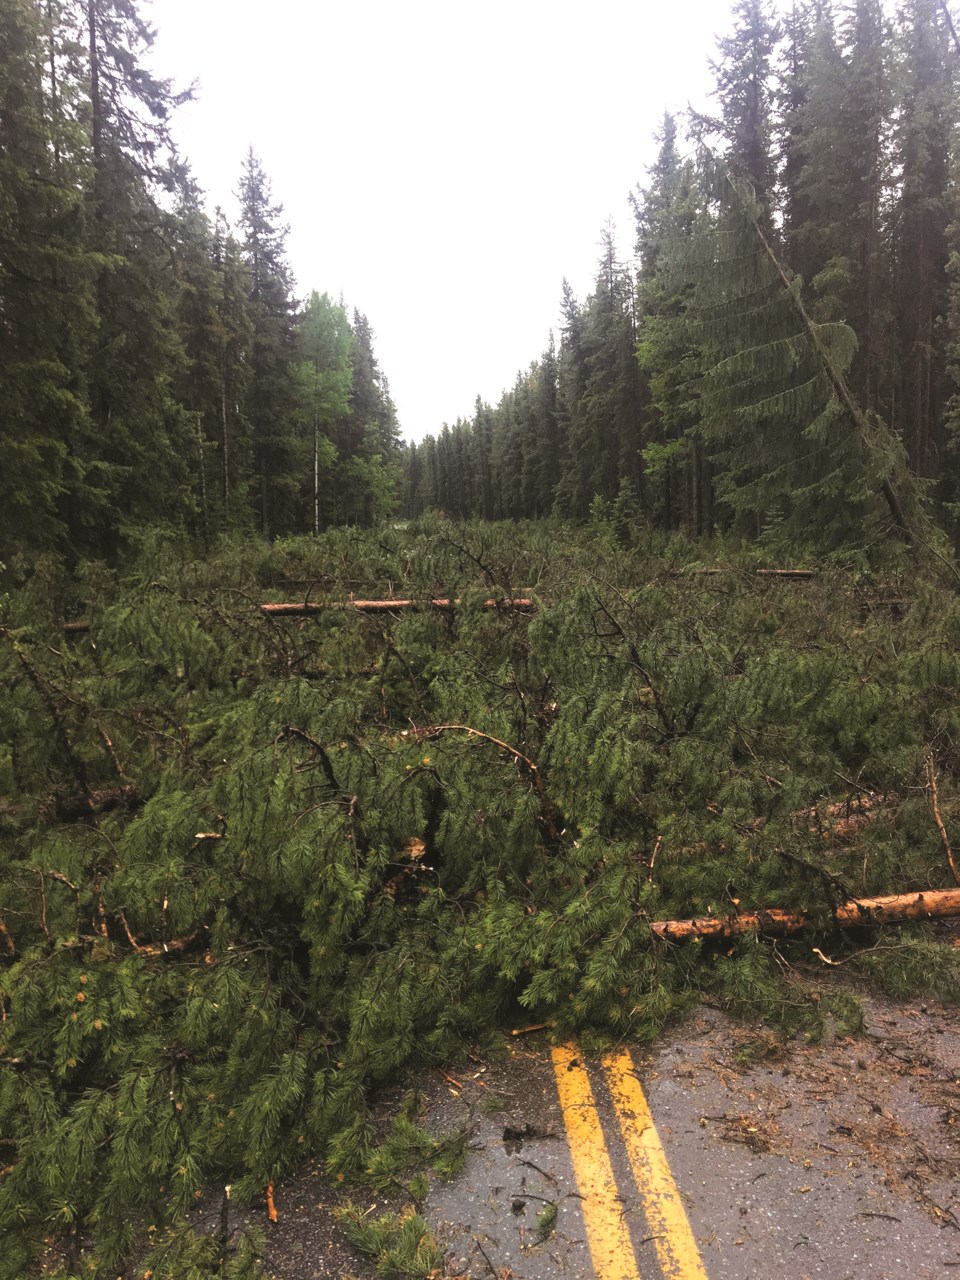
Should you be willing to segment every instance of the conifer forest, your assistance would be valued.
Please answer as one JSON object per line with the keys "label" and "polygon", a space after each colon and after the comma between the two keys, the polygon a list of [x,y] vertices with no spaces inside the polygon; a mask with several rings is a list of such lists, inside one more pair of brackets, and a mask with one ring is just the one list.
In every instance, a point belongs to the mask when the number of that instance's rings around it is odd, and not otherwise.
{"label": "conifer forest", "polygon": [[252,150],[238,169],[238,224],[211,209],[169,131],[184,94],[146,68],[152,33],[139,0],[0,0],[0,1199],[0,1279],[139,1276],[249,1279],[261,1274],[261,1236],[229,1227],[223,1185],[239,1205],[294,1174],[308,1154],[348,1187],[406,1178],[398,1135],[428,1163],[445,1153],[402,1116],[388,1140],[370,1118],[378,1090],[523,1022],[584,1042],[647,1041],[704,998],[791,1035],[859,1028],[858,999],[841,983],[816,997],[790,959],[818,944],[876,991],[957,999],[960,830],[960,39],[942,0],[736,1],[716,55],[711,112],[656,120],[657,159],[632,192],[636,254],[622,262],[609,226],[588,297],[558,282],[561,326],[501,397],[413,444],[404,439],[368,316],[316,288],[296,297],[281,200]]}

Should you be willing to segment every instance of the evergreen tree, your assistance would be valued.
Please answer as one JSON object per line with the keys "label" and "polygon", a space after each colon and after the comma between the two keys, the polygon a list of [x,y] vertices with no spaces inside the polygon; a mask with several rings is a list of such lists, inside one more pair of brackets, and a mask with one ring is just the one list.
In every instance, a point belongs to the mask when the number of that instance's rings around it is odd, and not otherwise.
{"label": "evergreen tree", "polygon": [[558,419],[560,434],[566,442],[566,455],[556,494],[557,513],[567,516],[583,516],[587,510],[572,452],[574,447],[574,424],[583,392],[586,375],[583,333],[583,314],[569,283],[565,278],[562,283],[561,312],[561,339],[558,363]]}
{"label": "evergreen tree", "polygon": [[196,460],[196,496],[200,527],[206,539],[215,524],[223,527],[223,518],[215,520],[213,506],[219,495],[210,458],[217,439],[219,420],[219,365],[218,282],[213,256],[212,233],[200,202],[200,191],[189,178],[184,185],[177,211],[177,273],[179,286],[177,326],[185,357],[178,370],[180,378],[173,388],[178,401],[195,422],[197,451]]}
{"label": "evergreen tree", "polygon": [[957,121],[955,59],[937,0],[909,0],[903,13],[901,35],[901,68],[903,95],[897,130],[897,157],[902,177],[896,214],[896,321],[900,374],[897,417],[914,471],[925,477],[936,474],[941,443],[940,423],[943,405],[943,356],[938,339],[938,325],[946,310],[947,227],[958,209],[949,189],[949,163],[951,140]]}
{"label": "evergreen tree", "polygon": [[264,534],[281,534],[295,529],[302,478],[297,474],[296,391],[291,368],[295,359],[295,305],[291,273],[284,253],[288,228],[279,221],[284,207],[272,202],[271,183],[251,148],[244,162],[238,195],[241,203],[240,226],[243,233],[243,257],[249,276],[248,308],[252,332],[249,360],[250,379],[246,410],[251,429],[257,499],[257,524]]}
{"label": "evergreen tree", "polygon": [[719,41],[719,59],[711,64],[716,78],[716,93],[720,106],[719,120],[701,122],[719,130],[724,140],[726,162],[733,175],[747,180],[753,188],[762,217],[769,224],[773,212],[775,193],[775,169],[772,146],[773,127],[772,64],[780,33],[769,0],[738,0],[733,9],[734,28],[730,34]]}
{"label": "evergreen tree", "polygon": [[399,424],[387,382],[380,369],[373,345],[374,332],[366,316],[354,309],[350,358],[352,373],[352,387],[348,412],[342,417],[334,436],[339,453],[344,462],[340,470],[339,494],[341,519],[365,525],[389,512],[394,505],[398,468]]}
{"label": "evergreen tree", "polygon": [[616,497],[621,478],[629,479],[639,490],[642,480],[639,373],[635,357],[636,337],[632,275],[617,259],[613,228],[609,223],[602,232],[600,260],[594,290],[582,311],[574,314],[572,297],[564,296],[568,319],[565,330],[566,352],[566,377],[560,374],[568,420],[566,473],[561,482],[564,503],[569,505],[572,515],[585,516],[592,499],[597,495],[608,501]]}
{"label": "evergreen tree", "polygon": [[399,445],[399,426],[386,379],[380,369],[373,345],[374,333],[367,317],[355,308],[351,328],[353,336],[351,351],[351,362],[353,373],[348,421],[355,434],[353,442],[345,442],[347,452],[352,452],[361,444],[366,428],[372,424],[376,427],[383,453],[388,457]]}
{"label": "evergreen tree", "polygon": [[533,509],[527,513],[534,517],[550,514],[566,457],[566,443],[561,433],[559,407],[558,358],[551,331],[548,347],[537,364],[535,372],[537,429],[534,458],[532,464],[535,473]]}
{"label": "evergreen tree", "polygon": [[703,371],[700,386],[702,431],[719,466],[718,491],[744,531],[769,529],[782,539],[815,538],[824,548],[859,544],[892,516],[899,534],[911,537],[921,517],[916,487],[911,484],[896,439],[881,421],[869,418],[851,396],[844,377],[855,349],[855,334],[843,323],[815,324],[801,302],[799,278],[788,283],[762,231],[762,213],[747,185],[732,179],[720,165],[713,172],[713,198],[722,215],[711,235],[698,237],[688,269],[696,284],[689,314],[702,353]]}
{"label": "evergreen tree", "polygon": [[249,380],[247,360],[252,337],[248,311],[249,282],[236,245],[219,208],[212,227],[201,206],[199,192],[192,182],[186,184],[178,209],[176,259],[179,286],[178,331],[185,355],[174,389],[178,400],[195,420],[203,465],[198,470],[197,485],[203,532],[250,526],[247,494],[250,478],[250,440],[244,410]]}
{"label": "evergreen tree", "polygon": [[215,213],[212,249],[212,262],[216,275],[217,324],[214,333],[217,345],[219,409],[220,491],[224,522],[228,528],[249,528],[252,520],[251,495],[255,488],[251,429],[247,409],[251,377],[250,354],[253,344],[253,326],[249,309],[250,282],[240,246],[230,231],[222,211],[218,208]]}
{"label": "evergreen tree", "polygon": [[79,461],[89,472],[95,469],[109,495],[110,509],[96,518],[84,505],[74,504],[72,538],[84,542],[83,524],[98,519],[90,533],[99,549],[114,549],[118,531],[128,524],[183,519],[195,506],[193,478],[197,453],[195,427],[172,398],[170,384],[182,355],[175,333],[176,280],[166,242],[172,235],[172,218],[157,205],[157,191],[174,187],[178,176],[168,135],[172,111],[186,96],[144,70],[142,60],[154,37],[133,0],[85,0],[74,15],[85,33],[87,60],[84,70],[89,119],[90,180],[88,185],[89,243],[101,261],[96,291],[98,321],[97,346],[88,374],[90,404],[97,435],[90,452]]}
{"label": "evergreen tree", "polygon": [[683,523],[694,536],[706,530],[711,520],[710,465],[704,454],[698,432],[699,416],[692,384],[700,367],[683,314],[694,285],[675,269],[678,258],[682,258],[697,222],[699,197],[692,165],[678,159],[675,119],[667,113],[657,137],[660,147],[648,187],[633,195],[637,229],[639,330],[637,357],[642,371],[641,430],[642,453],[647,479],[646,504],[653,517],[668,529]]}
{"label": "evergreen tree", "polygon": [[44,90],[45,42],[36,6],[28,0],[11,0],[0,9],[0,442],[4,458],[0,474],[0,543],[9,554],[62,547],[72,505],[81,502],[92,511],[97,507],[97,483],[80,459],[89,452],[91,431],[83,371],[94,318],[92,283],[95,263],[84,247],[81,197],[59,157],[59,127],[51,119],[51,100]]}
{"label": "evergreen tree", "polygon": [[893,404],[891,371],[895,358],[890,346],[891,315],[889,234],[884,213],[889,182],[889,132],[892,107],[883,16],[879,0],[856,0],[837,35],[831,11],[823,6],[813,18],[806,70],[805,101],[794,119],[787,202],[790,217],[786,236],[787,258],[810,286],[812,313],[822,321],[845,320],[857,334],[858,348],[849,373],[852,390],[867,408],[889,416]]}
{"label": "evergreen tree", "polygon": [[803,148],[810,86],[810,64],[815,31],[825,22],[832,36],[833,28],[832,10],[827,2],[816,5],[794,3],[782,22],[784,35],[776,95],[778,114],[776,134],[779,142],[781,203],[783,228],[782,234],[785,256],[795,271],[808,283],[813,273],[803,252],[802,237],[808,223],[809,209],[799,183],[805,159]]}
{"label": "evergreen tree", "polygon": [[[475,513],[486,519],[492,519],[494,515],[494,496],[495,482],[493,477],[494,459],[494,435],[493,426],[494,416],[490,407],[477,395],[474,405],[474,415],[472,421],[472,468],[475,489],[478,496]],[[499,483],[495,486],[499,492]]]}

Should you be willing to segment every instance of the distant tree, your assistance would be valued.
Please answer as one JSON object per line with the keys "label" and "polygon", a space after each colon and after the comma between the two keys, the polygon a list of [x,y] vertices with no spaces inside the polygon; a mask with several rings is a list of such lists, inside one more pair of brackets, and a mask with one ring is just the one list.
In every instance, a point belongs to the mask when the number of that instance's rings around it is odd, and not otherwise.
{"label": "distant tree", "polygon": [[254,485],[252,439],[247,405],[251,378],[250,358],[253,342],[253,327],[250,311],[250,281],[240,246],[230,230],[222,211],[218,208],[215,212],[212,249],[212,261],[216,276],[217,323],[215,334],[218,349],[219,437],[221,468],[221,500],[224,522],[229,528],[248,528],[252,520],[250,497]]}
{"label": "distant tree", "polygon": [[244,162],[238,192],[241,208],[239,225],[243,235],[243,259],[249,275],[249,313],[252,331],[247,415],[250,421],[258,497],[256,505],[259,528],[267,535],[291,532],[295,527],[302,478],[297,474],[297,451],[295,418],[297,397],[292,371],[295,355],[295,303],[292,278],[286,255],[287,226],[280,221],[284,206],[273,203],[271,185],[261,163],[251,147]]}
{"label": "distant tree", "polygon": [[677,151],[675,119],[667,114],[657,136],[660,146],[648,186],[635,194],[633,202],[637,222],[638,282],[638,360],[642,374],[641,439],[647,510],[657,522],[668,529],[683,524],[694,536],[709,529],[712,514],[710,465],[698,431],[699,411],[695,380],[699,373],[699,354],[684,315],[696,283],[675,266],[683,259],[700,218],[703,199],[690,162],[681,162]]}
{"label": "distant tree", "polygon": [[549,514],[553,507],[566,455],[566,443],[561,429],[559,399],[559,362],[552,331],[548,346],[540,358],[536,374],[536,393],[538,432],[535,466],[536,471],[534,509],[530,514],[536,516]]}
{"label": "distant tree", "polygon": [[559,370],[560,419],[566,439],[565,467],[558,488],[559,507],[582,519],[596,495],[612,501],[623,475],[638,485],[641,477],[640,404],[639,371],[635,359],[636,337],[633,275],[617,257],[613,226],[608,222],[601,235],[601,253],[593,292],[581,309],[564,281],[564,323]]}
{"label": "distant tree", "polygon": [[344,461],[340,471],[338,490],[341,518],[351,523],[368,524],[394,506],[400,463],[398,451],[400,436],[396,410],[374,350],[374,333],[367,316],[355,309],[351,329],[350,363],[352,371],[352,385],[348,409],[335,428],[333,438],[340,456]]}
{"label": "distant tree", "polygon": [[353,373],[351,358],[351,332],[343,306],[333,303],[327,294],[321,296],[313,291],[300,317],[296,338],[299,415],[306,428],[305,438],[309,450],[308,523],[315,535],[332,520],[338,498],[333,491],[338,453],[331,436],[336,426],[349,413]]}

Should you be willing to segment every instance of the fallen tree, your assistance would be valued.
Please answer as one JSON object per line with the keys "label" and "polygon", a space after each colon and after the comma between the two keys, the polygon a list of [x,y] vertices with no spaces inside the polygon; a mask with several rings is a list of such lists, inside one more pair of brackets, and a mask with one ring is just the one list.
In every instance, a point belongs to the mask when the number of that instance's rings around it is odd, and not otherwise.
{"label": "fallen tree", "polygon": [[[800,932],[821,923],[802,913],[777,908],[726,916],[713,916],[679,920],[650,922],[650,931],[658,937],[673,942],[701,939],[729,940],[751,933],[774,937],[782,937]],[[960,918],[960,888],[852,899],[838,904],[833,911],[833,918],[840,927],[869,927],[913,921]]]}
{"label": "fallen tree", "polygon": [[[917,886],[947,886],[960,809],[960,600],[924,583],[877,582],[905,598],[895,626],[831,579],[779,590],[744,565],[722,578],[674,577],[673,567],[695,560],[690,546],[660,559],[583,535],[513,526],[477,529],[464,556],[432,534],[335,532],[316,540],[220,548],[216,559],[193,561],[155,548],[125,576],[36,584],[0,605],[0,1032],[0,1126],[10,1150],[0,1175],[0,1280],[38,1275],[52,1238],[63,1232],[104,1277],[126,1270],[138,1224],[156,1224],[176,1263],[154,1246],[137,1263],[160,1278],[186,1274],[208,1243],[185,1229],[212,1186],[229,1184],[238,1203],[293,1173],[308,1152],[333,1176],[360,1176],[374,1158],[367,1099],[425,1061],[443,1062],[501,1028],[555,1022],[558,1036],[588,1032],[646,1041],[703,997],[790,1034],[858,1025],[833,984],[817,1001],[796,999],[797,970],[781,968],[844,928],[904,920],[891,947],[865,947],[845,958],[885,990],[951,997],[960,989],[960,952],[923,922],[946,917],[960,889],[916,893]],[[63,644],[62,617],[88,618],[93,643]],[[698,934],[724,946],[670,946]]]}
{"label": "fallen tree", "polygon": [[[397,613],[430,609],[449,611],[461,606],[462,602],[459,598],[437,597],[426,600],[408,598],[350,599],[321,602],[312,601],[294,602],[265,602],[258,606],[261,613],[268,617],[303,617],[319,615],[330,610],[344,610],[373,614]],[[488,610],[533,611],[537,606],[536,601],[528,598],[515,598],[499,599],[489,598],[481,601],[481,607]],[[91,629],[91,623],[87,618],[64,622],[63,627],[64,634],[85,634]]]}

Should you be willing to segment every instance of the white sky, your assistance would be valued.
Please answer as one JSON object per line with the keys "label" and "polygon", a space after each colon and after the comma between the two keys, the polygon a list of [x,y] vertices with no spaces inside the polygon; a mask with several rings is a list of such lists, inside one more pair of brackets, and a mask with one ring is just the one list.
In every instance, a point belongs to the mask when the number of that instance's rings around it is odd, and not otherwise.
{"label": "white sky", "polygon": [[199,80],[198,101],[180,109],[175,133],[199,183],[234,222],[240,165],[249,144],[259,154],[291,228],[287,250],[302,297],[315,287],[366,313],[375,331],[375,349],[408,439],[418,439],[471,412],[476,393],[492,403],[543,350],[551,328],[558,330],[561,281],[566,276],[580,299],[591,289],[600,229],[612,213],[627,257],[634,237],[627,196],[655,154],[652,136],[665,108],[683,111],[689,99],[702,105],[710,83],[707,62],[730,23],[727,0],[619,0],[488,0],[475,4],[444,0],[154,0],[145,10],[158,32],[151,65],[180,86]]}

